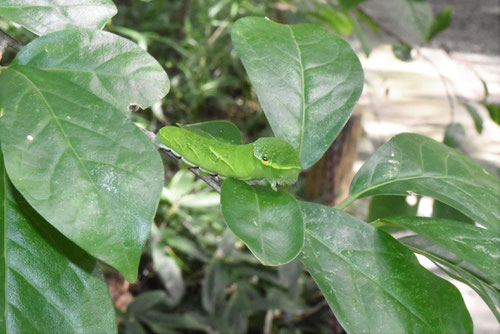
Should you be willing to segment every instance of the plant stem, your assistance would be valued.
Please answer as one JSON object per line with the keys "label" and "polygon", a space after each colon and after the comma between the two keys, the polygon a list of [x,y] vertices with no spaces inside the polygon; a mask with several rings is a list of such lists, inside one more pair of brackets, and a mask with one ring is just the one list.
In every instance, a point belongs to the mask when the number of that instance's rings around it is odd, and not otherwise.
{"label": "plant stem", "polygon": [[338,210],[342,210],[344,209],[351,204],[357,199],[357,197],[350,195],[341,202],[334,207],[334,208]]}

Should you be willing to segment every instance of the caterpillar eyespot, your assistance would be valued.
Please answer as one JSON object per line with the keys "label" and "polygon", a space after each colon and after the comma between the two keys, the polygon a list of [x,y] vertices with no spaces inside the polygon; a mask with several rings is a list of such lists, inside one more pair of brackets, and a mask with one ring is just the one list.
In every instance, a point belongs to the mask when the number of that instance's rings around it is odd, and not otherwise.
{"label": "caterpillar eyespot", "polygon": [[262,157],[262,160],[266,162],[269,160],[267,157]]}

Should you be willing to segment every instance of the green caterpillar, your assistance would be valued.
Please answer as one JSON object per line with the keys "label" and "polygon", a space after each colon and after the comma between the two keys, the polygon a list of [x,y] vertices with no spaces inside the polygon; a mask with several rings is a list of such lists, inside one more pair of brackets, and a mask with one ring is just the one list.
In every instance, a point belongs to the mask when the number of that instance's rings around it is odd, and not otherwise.
{"label": "green caterpillar", "polygon": [[299,159],[296,152],[291,145],[282,139],[270,137],[266,138],[261,138],[252,143],[241,145],[228,144],[212,139],[190,130],[173,126],[167,126],[159,130],[159,139],[173,155],[191,167],[198,167],[211,174],[245,180],[266,180],[275,189],[278,184],[291,184],[296,181],[301,170]]}

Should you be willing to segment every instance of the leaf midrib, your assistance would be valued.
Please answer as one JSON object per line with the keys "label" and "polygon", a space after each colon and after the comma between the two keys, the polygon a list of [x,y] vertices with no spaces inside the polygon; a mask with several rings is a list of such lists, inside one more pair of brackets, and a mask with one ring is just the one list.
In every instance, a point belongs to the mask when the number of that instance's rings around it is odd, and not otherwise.
{"label": "leaf midrib", "polygon": [[303,144],[304,138],[306,113],[305,94],[305,80],[304,76],[305,71],[302,62],[302,56],[301,52],[300,47],[296,39],[292,29],[290,25],[286,25],[290,32],[292,39],[297,50],[298,56],[299,57],[298,62],[300,66],[301,82],[301,87],[302,91],[301,100],[302,101],[301,108],[301,124],[300,137],[299,148],[298,153],[300,158],[302,155]]}
{"label": "leaf midrib", "polygon": [[[7,305],[8,305],[7,300],[7,179],[5,165],[2,169],[2,174],[3,182],[4,186],[2,190],[4,193],[4,199],[3,204],[4,210],[3,225],[4,232],[3,230],[4,246],[3,252],[4,258],[4,279],[5,279],[3,288],[4,302],[4,315],[3,315],[5,323],[5,327],[6,331],[8,328]],[[2,153],[1,148],[0,150],[0,156]]]}
{"label": "leaf midrib", "polygon": [[[106,201],[102,197],[99,188],[92,178],[87,168],[74,148],[71,143],[66,133],[62,127],[59,121],[52,108],[46,99],[44,95],[37,86],[28,76],[12,67],[11,66],[10,70],[14,71],[26,79],[35,90],[42,99],[50,112],[50,114],[58,127],[66,142],[76,159],[83,169],[88,179],[95,189],[97,194],[106,208],[107,212],[112,212],[109,207]],[[123,248],[126,249],[125,244],[123,238],[118,237]],[[124,257],[128,265],[130,266],[130,259],[126,254]],[[114,230],[119,231],[116,227],[116,220],[112,219]]]}

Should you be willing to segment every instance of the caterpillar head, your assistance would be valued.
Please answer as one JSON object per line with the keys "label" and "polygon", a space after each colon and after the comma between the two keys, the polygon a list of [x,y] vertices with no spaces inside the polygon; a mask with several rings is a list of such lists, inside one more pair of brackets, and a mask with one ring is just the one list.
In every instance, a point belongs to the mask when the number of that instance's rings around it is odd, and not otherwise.
{"label": "caterpillar head", "polygon": [[296,181],[301,170],[299,159],[295,150],[289,143],[282,139],[273,137],[268,137],[266,138],[261,138],[253,143],[253,151],[255,158],[257,158],[263,166],[269,168],[269,176],[267,178],[271,184],[290,184]]}

